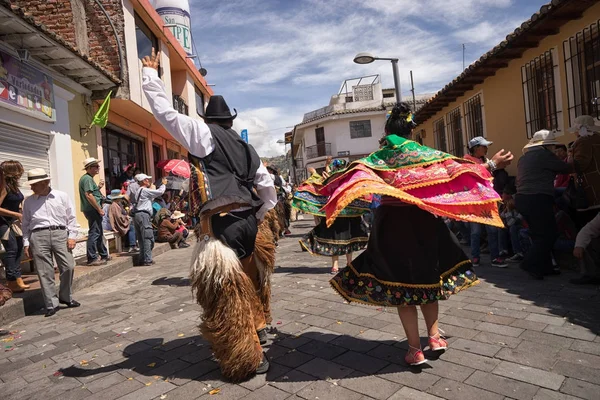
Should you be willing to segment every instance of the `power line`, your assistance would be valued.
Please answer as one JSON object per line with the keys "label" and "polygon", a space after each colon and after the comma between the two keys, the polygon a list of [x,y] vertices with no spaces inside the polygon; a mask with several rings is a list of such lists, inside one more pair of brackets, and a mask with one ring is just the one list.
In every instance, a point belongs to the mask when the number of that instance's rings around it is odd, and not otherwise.
{"label": "power line", "polygon": [[255,134],[259,133],[263,133],[270,132],[275,130],[284,129],[293,128],[293,126],[285,126],[287,127],[283,127],[275,128],[267,130],[255,132],[250,132],[249,130],[249,133]]}

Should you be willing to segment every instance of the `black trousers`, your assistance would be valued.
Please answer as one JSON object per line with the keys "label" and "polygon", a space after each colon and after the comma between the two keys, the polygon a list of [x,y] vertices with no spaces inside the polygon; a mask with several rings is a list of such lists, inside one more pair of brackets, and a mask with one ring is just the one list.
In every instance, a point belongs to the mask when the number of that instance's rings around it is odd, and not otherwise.
{"label": "black trousers", "polygon": [[214,236],[219,239],[233,250],[237,255],[240,260],[249,256],[253,253],[258,229],[257,221],[253,210],[238,212],[231,212],[223,216],[216,214],[211,217],[211,223]]}
{"label": "black trousers", "polygon": [[528,223],[532,246],[525,256],[522,266],[523,268],[540,276],[552,270],[552,250],[557,237],[557,228],[554,210],[554,198],[549,195],[538,194],[534,195],[529,195],[517,194],[515,198],[516,208]]}

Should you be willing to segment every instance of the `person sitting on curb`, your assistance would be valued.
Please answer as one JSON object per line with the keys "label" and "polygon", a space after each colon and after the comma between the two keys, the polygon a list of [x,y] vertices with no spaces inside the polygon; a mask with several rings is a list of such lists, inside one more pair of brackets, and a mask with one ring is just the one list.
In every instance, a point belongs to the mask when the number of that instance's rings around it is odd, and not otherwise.
{"label": "person sitting on curb", "polygon": [[574,284],[600,284],[600,269],[599,265],[600,261],[600,214],[599,214],[583,227],[577,235],[573,255],[580,261],[581,277],[569,281]]}
{"label": "person sitting on curb", "polygon": [[162,185],[157,189],[150,189],[152,177],[142,173],[135,176],[136,181],[139,183],[139,188],[135,196],[137,203],[134,210],[134,221],[136,232],[136,236],[138,240],[140,249],[140,264],[146,266],[154,264],[152,260],[152,250],[154,246],[154,233],[151,221],[152,215],[152,203],[155,198],[162,195],[166,189],[167,178],[162,179]]}
{"label": "person sitting on curb", "polygon": [[162,219],[158,231],[158,242],[168,242],[172,249],[179,248],[188,248],[190,245],[186,243],[183,231],[180,227],[184,226],[182,218],[186,215],[176,210],[169,218]]}

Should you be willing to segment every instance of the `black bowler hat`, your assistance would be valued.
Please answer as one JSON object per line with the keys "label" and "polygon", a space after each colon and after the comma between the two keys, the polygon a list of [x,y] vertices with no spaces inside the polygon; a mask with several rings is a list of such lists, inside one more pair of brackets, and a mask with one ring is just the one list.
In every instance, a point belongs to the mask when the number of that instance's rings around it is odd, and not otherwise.
{"label": "black bowler hat", "polygon": [[232,120],[237,117],[237,111],[238,110],[234,109],[235,114],[232,115],[228,106],[223,97],[224,96],[218,95],[211,96],[206,109],[204,117],[206,119],[213,119]]}

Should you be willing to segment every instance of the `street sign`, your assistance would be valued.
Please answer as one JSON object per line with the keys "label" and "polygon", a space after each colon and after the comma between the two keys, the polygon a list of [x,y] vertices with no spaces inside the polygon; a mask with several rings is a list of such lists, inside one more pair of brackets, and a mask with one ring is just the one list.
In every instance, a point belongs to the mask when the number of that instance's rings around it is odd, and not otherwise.
{"label": "street sign", "polygon": [[244,142],[248,143],[248,133],[247,129],[245,129],[241,131],[241,137]]}

